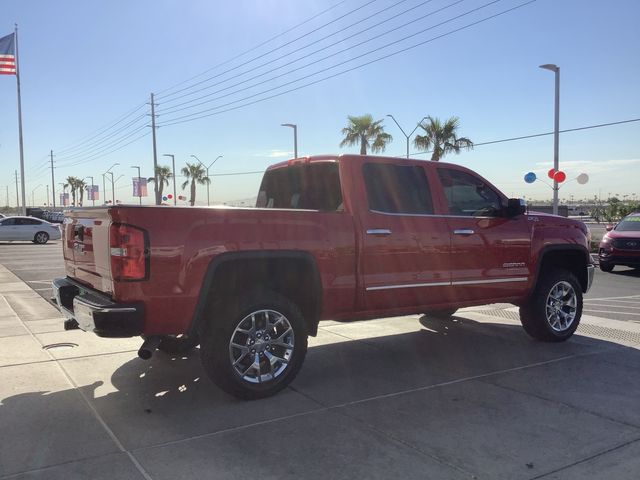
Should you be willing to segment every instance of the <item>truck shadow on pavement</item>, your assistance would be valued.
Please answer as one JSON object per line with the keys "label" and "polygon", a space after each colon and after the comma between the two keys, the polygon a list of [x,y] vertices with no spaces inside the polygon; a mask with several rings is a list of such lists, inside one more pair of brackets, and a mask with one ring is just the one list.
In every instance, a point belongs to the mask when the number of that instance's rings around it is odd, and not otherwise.
{"label": "truck shadow on pavement", "polygon": [[[289,388],[272,398],[251,402],[238,401],[213,386],[200,366],[198,348],[188,355],[171,356],[158,352],[150,361],[142,361],[129,352],[60,360],[64,375],[54,362],[31,364],[4,379],[5,391],[22,391],[5,397],[0,404],[3,437],[14,439],[0,448],[0,476],[118,452],[104,425],[111,431],[126,450],[134,451],[143,464],[146,455],[157,449],[176,448],[181,442],[224,441],[239,435],[255,436],[256,429],[281,431],[280,444],[297,445],[304,441],[319,448],[353,449],[337,430],[319,428],[311,436],[309,430],[292,428],[292,424],[306,425],[314,415],[339,414],[368,433],[363,436],[375,438],[382,430],[410,444],[423,434],[419,448],[454,460],[465,449],[501,462],[495,452],[513,449],[516,441],[540,463],[547,457],[557,442],[565,460],[574,451],[581,455],[590,448],[609,448],[607,435],[594,442],[593,435],[608,427],[617,440],[633,434],[640,438],[640,350],[608,341],[578,336],[562,345],[532,342],[518,325],[478,322],[460,317],[440,320],[422,316],[414,331],[378,336],[370,329],[359,339],[347,338],[359,325],[346,323],[321,326],[320,345],[310,347],[303,369]],[[366,463],[354,471],[348,456],[336,453],[337,460],[317,474],[317,478],[329,478],[346,468],[354,476],[368,475]],[[224,446],[226,453],[238,459],[237,472],[251,473],[256,467],[237,440]],[[294,456],[288,460],[295,465],[283,477],[304,472],[302,457]],[[403,429],[409,415],[425,430],[408,435]],[[190,457],[169,454],[162,462],[188,462]],[[384,413],[381,423],[366,416],[370,409]],[[458,459],[466,470],[475,468],[471,459]],[[269,445],[254,444],[266,456]],[[465,434],[465,421],[477,426]],[[550,417],[541,420],[540,412],[548,408]],[[67,375],[79,388],[68,388]],[[112,478],[107,471],[93,478]],[[594,427],[574,423],[592,420]],[[452,444],[438,436],[456,438]],[[396,417],[398,432],[389,422]],[[52,375],[62,379],[51,384]],[[519,419],[511,424],[503,419]]]}

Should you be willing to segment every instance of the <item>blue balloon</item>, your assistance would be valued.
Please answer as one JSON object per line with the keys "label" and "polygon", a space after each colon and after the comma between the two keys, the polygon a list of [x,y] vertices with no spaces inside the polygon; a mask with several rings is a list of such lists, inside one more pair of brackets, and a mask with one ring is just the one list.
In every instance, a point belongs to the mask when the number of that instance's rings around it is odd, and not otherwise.
{"label": "blue balloon", "polygon": [[533,183],[536,181],[537,177],[535,173],[533,172],[528,172],[524,177],[524,181],[529,184]]}

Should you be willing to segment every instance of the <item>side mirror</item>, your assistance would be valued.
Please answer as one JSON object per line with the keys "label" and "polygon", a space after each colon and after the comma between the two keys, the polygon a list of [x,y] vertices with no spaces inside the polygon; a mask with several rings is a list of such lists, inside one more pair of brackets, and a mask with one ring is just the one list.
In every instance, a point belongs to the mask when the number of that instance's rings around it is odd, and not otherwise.
{"label": "side mirror", "polygon": [[526,203],[524,199],[510,198],[507,205],[505,212],[506,216],[510,218],[526,213]]}
{"label": "side mirror", "polygon": [[607,232],[612,231],[614,227],[611,225],[606,226],[605,228]]}

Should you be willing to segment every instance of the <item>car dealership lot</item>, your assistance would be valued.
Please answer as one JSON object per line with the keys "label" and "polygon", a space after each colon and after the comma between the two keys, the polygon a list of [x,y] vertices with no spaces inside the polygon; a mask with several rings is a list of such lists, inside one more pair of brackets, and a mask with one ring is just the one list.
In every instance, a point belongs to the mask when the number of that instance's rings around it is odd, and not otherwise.
{"label": "car dealership lot", "polygon": [[270,399],[246,403],[225,395],[206,379],[196,353],[174,358],[159,353],[146,363],[136,357],[140,339],[107,340],[78,331],[63,332],[61,318],[49,302],[50,279],[63,273],[60,241],[44,245],[0,244],[0,428],[4,440],[0,452],[0,477],[23,473],[25,478],[236,478],[258,474],[265,478],[561,478],[637,478],[640,462],[640,314],[640,274],[626,270],[611,274],[597,272],[593,291],[587,297],[584,320],[576,336],[564,345],[533,343],[520,328],[515,309],[505,305],[465,309],[452,322],[417,316],[348,323],[322,322],[318,338],[312,339],[306,364],[290,388]]}

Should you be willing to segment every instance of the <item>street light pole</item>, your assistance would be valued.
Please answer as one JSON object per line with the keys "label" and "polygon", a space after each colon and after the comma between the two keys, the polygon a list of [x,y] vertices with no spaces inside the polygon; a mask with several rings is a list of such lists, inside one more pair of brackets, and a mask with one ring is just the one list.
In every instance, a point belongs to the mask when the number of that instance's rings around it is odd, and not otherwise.
{"label": "street light pole", "polygon": [[[114,181],[114,175],[112,171],[111,173],[111,169],[116,166],[120,165],[120,164],[116,162],[106,171],[104,175],[109,174],[111,175],[112,195],[112,205],[115,205],[115,200]],[[106,199],[106,194],[105,196],[105,201]]]}
{"label": "street light pole", "polygon": [[281,126],[293,128],[294,136],[294,158],[298,158],[298,152],[297,131],[297,126],[296,124],[284,123],[286,124],[281,124]]}
{"label": "street light pole", "polygon": [[[545,64],[538,67],[540,68],[554,72],[555,76],[555,91],[554,114],[554,171],[559,171],[559,114],[560,102],[559,98],[560,92],[560,68],[554,64]],[[558,196],[559,186],[554,177],[553,188],[553,214],[558,216]]]}
{"label": "street light pole", "polygon": [[89,177],[85,177],[85,179],[90,179],[91,181],[91,190],[90,188],[92,199],[92,206],[95,206],[95,193],[93,189],[94,183],[94,177],[92,176],[87,176]]}
{"label": "street light pole", "polygon": [[410,156],[410,138],[413,134],[421,124],[423,120],[427,118],[426,116],[421,119],[411,133],[407,135],[403,128],[402,128],[393,115],[389,114],[385,115],[391,118],[401,131],[406,138],[406,158],[408,159]]}
{"label": "street light pole", "polygon": [[205,166],[199,159],[198,157],[194,155],[189,155],[194,158],[205,168],[206,172],[207,179],[209,180],[207,183],[207,204],[209,207],[210,203],[210,186],[209,169],[215,164],[218,159],[223,158],[223,156],[219,155],[209,166]]}
{"label": "street light pole", "polygon": [[139,203],[141,206],[141,190],[140,179],[141,181],[140,172],[140,167],[138,166],[131,166],[131,168],[133,168],[137,169],[138,177],[137,175],[138,181],[138,191]]}
{"label": "street light pole", "polygon": [[172,158],[172,162],[173,182],[173,194],[174,206],[178,205],[177,204],[176,189],[176,182],[175,161],[175,155],[173,154],[163,154],[163,156],[169,156]]}
{"label": "street light pole", "polygon": [[34,194],[37,189],[43,185],[41,184],[40,184],[32,190],[32,206],[35,207],[35,201]]}

